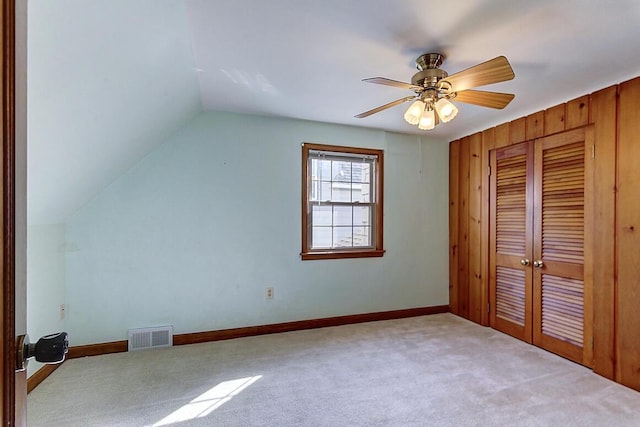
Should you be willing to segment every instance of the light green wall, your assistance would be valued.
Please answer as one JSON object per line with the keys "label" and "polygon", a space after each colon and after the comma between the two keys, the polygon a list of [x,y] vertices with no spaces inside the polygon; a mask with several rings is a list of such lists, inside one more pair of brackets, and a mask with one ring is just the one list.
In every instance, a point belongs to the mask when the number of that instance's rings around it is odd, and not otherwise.
{"label": "light green wall", "polygon": [[[75,250],[66,253],[66,279],[67,327],[73,345],[126,339],[127,328],[173,324],[176,334],[406,308],[448,304],[448,143],[368,129],[294,120],[209,112],[203,114],[155,150],[76,213],[67,222],[66,241]],[[384,237],[386,253],[382,258],[315,261],[300,261],[300,231],[301,143],[307,142],[385,149],[385,178]],[[264,297],[266,286],[275,287],[275,298],[267,301]]]}
{"label": "light green wall", "polygon": [[[65,224],[31,226],[27,227],[27,330],[32,342],[36,342],[41,336],[65,330],[65,322],[60,317],[60,305],[65,303]],[[31,359],[27,367],[27,372],[29,376],[43,365]]]}

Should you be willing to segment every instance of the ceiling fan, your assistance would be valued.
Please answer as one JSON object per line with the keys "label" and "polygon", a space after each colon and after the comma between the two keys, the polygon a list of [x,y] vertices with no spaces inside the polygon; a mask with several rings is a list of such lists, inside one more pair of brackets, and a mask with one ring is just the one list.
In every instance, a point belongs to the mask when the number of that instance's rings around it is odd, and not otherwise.
{"label": "ceiling fan", "polygon": [[407,83],[380,77],[369,78],[362,81],[412,90],[415,95],[405,97],[354,116],[358,118],[363,118],[409,101],[415,100],[403,116],[407,122],[423,130],[433,129],[441,121],[445,123],[454,118],[458,111],[454,104],[449,101],[454,99],[460,102],[497,109],[504,109],[516,95],[506,93],[472,90],[472,88],[514,79],[515,75],[506,57],[500,56],[451,75],[439,68],[445,58],[441,53],[427,53],[420,56],[415,60],[419,71],[411,78],[411,83]]}

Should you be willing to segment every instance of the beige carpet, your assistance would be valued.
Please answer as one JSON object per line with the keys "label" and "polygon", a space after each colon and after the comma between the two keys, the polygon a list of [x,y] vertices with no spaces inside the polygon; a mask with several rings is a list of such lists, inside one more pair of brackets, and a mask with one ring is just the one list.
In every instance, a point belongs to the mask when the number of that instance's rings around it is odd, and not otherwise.
{"label": "beige carpet", "polygon": [[640,393],[607,380],[576,364],[487,328],[482,327],[449,314],[294,332],[164,349],[147,350],[67,361],[28,396],[28,426],[141,426],[164,425],[191,426],[567,426],[640,426]]}

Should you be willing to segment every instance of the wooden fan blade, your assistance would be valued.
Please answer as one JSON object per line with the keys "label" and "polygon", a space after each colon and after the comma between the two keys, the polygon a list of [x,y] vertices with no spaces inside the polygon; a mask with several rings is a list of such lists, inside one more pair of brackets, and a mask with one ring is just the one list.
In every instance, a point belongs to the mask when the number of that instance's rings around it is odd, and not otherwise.
{"label": "wooden fan blade", "polygon": [[407,83],[385,78],[381,77],[375,77],[373,78],[363,79],[363,82],[373,83],[378,84],[396,87],[412,90],[417,90],[421,91],[425,88]]}
{"label": "wooden fan blade", "polygon": [[409,96],[391,102],[368,111],[362,113],[353,117],[359,118],[363,118],[382,111],[395,106],[399,105],[403,103],[418,98],[415,96]]}
{"label": "wooden fan blade", "polygon": [[514,94],[471,90],[464,90],[457,93],[455,97],[452,100],[475,105],[498,109],[502,109],[508,105],[515,96]]}
{"label": "wooden fan blade", "polygon": [[500,56],[493,59],[469,68],[442,79],[442,80],[450,83],[452,87],[451,92],[457,92],[480,86],[501,82],[513,79],[515,75],[506,57]]}

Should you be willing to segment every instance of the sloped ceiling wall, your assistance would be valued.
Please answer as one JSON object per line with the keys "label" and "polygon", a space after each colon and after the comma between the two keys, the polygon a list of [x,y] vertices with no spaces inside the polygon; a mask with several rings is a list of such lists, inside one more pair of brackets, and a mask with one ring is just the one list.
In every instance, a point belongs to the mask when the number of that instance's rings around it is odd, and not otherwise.
{"label": "sloped ceiling wall", "polygon": [[[56,223],[62,221],[203,109],[302,119],[413,133],[440,140],[452,140],[637,76],[640,52],[634,41],[640,39],[640,1],[618,0],[612,5],[576,0],[462,0],[434,9],[421,0],[322,1],[276,0],[213,1],[205,0],[29,0],[29,223]],[[506,55],[514,68],[516,79],[481,88],[517,94],[515,99],[504,111],[461,104],[459,118],[424,134],[402,120],[402,108],[393,108],[361,120],[353,115],[408,94],[396,88],[365,84],[360,80],[377,75],[405,81],[415,72],[414,58],[426,52],[440,52],[446,54],[445,71],[456,72],[499,55]]]}
{"label": "sloped ceiling wall", "polygon": [[84,204],[161,142],[202,111],[186,13],[183,2],[172,0],[125,0],[95,1],[69,0],[29,0],[28,85],[28,223],[33,224],[63,223],[68,215]]}

